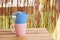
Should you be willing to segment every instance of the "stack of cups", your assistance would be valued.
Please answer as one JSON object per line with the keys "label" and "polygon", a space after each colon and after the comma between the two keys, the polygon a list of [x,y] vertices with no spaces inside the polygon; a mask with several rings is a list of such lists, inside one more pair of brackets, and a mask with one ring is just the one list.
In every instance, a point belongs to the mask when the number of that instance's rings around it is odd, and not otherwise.
{"label": "stack of cups", "polygon": [[[14,25],[16,33],[16,36],[24,36],[26,32],[27,22],[28,18],[28,14],[27,14],[24,12],[17,12],[16,16],[16,20]],[[12,32],[13,32],[13,31],[12,30]]]}

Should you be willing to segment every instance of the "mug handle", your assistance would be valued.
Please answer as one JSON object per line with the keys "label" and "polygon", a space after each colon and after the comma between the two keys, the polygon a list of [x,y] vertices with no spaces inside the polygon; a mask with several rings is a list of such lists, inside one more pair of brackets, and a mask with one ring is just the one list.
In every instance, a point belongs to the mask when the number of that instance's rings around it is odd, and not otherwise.
{"label": "mug handle", "polygon": [[13,24],[10,25],[10,30],[14,33],[16,33],[14,28],[13,30],[12,27],[13,26],[15,25]]}

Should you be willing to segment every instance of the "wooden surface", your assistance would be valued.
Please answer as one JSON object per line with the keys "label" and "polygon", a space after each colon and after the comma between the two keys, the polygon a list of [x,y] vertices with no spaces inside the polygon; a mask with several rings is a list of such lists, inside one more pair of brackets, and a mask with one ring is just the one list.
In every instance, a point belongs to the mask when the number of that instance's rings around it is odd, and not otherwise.
{"label": "wooden surface", "polygon": [[10,31],[10,29],[4,30],[6,29],[2,30],[4,29],[0,29],[0,40],[54,40],[50,35],[46,29],[44,28],[28,28],[25,36],[21,37],[16,37],[15,34]]}

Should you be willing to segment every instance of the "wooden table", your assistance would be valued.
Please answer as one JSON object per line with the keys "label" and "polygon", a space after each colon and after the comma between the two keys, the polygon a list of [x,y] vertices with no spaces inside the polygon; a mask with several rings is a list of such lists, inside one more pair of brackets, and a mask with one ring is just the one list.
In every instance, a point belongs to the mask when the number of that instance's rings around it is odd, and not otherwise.
{"label": "wooden table", "polygon": [[10,31],[10,29],[5,30],[1,29],[0,30],[0,40],[54,40],[50,35],[48,31],[44,28],[27,28],[27,31],[25,36],[21,37],[16,37],[15,34]]}

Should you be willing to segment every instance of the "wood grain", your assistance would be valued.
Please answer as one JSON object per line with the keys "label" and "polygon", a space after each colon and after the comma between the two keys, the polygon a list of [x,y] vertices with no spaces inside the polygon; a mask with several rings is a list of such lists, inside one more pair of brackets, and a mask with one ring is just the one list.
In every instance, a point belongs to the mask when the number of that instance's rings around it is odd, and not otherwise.
{"label": "wood grain", "polygon": [[48,31],[44,28],[27,28],[27,31],[25,36],[20,37],[16,37],[15,34],[10,31],[10,29],[4,30],[6,29],[0,29],[0,40],[54,40],[50,35]]}

